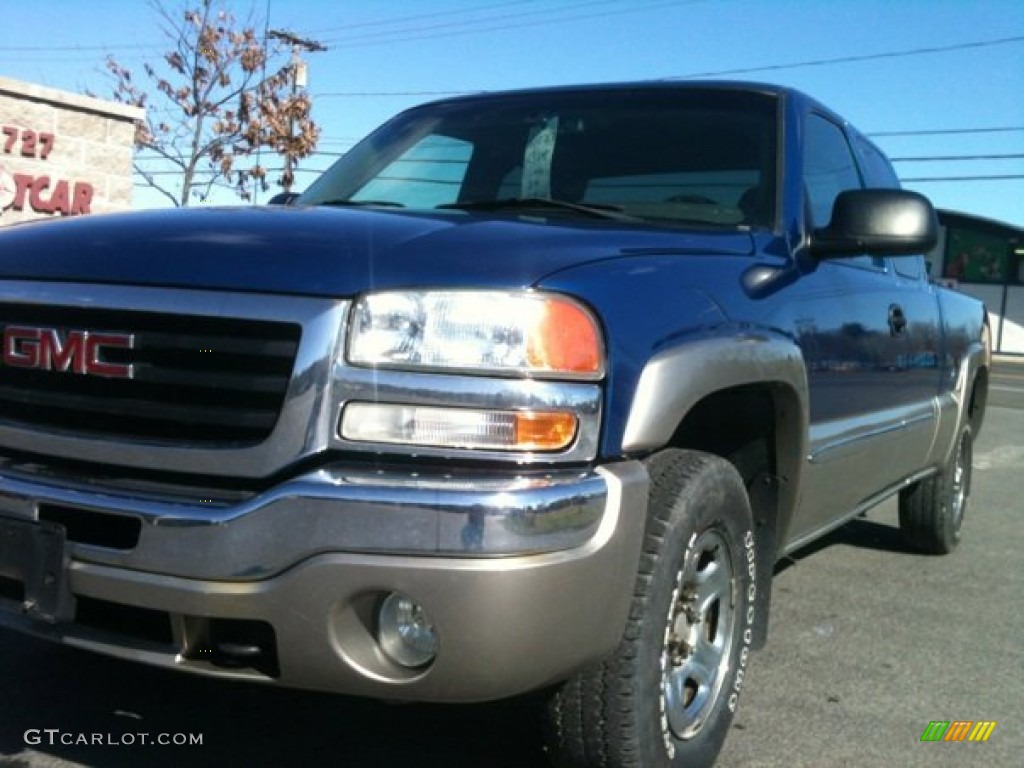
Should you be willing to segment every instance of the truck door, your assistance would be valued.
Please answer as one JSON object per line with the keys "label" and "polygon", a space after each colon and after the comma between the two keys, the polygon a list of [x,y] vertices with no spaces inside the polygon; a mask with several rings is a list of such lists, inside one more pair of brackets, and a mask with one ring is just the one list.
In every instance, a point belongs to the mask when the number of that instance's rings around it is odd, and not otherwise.
{"label": "truck door", "polygon": [[[889,377],[891,387],[900,389],[899,401],[906,403],[926,403],[939,392],[941,373],[941,320],[936,289],[929,283],[924,255],[890,258],[892,272],[895,276],[904,330],[897,338],[895,365]],[[866,186],[873,188],[900,188],[900,182],[890,162],[874,145],[858,132],[852,131],[852,142]]]}
{"label": "truck door", "polygon": [[[808,365],[810,397],[810,437],[803,498],[792,528],[794,539],[810,537],[920,467],[929,448],[934,421],[926,380],[916,374],[917,348],[927,347],[925,325],[924,292],[905,291],[901,282],[909,278],[895,274],[894,259],[859,255],[846,258],[822,260],[799,280],[794,330]],[[803,184],[809,228],[827,225],[834,201],[841,191],[865,187],[844,128],[824,115],[808,112],[803,123]]]}

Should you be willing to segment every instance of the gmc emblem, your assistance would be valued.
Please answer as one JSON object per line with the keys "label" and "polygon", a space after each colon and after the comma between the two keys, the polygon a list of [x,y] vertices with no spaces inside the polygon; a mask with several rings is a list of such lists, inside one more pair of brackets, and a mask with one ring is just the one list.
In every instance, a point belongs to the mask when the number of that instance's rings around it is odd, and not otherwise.
{"label": "gmc emblem", "polygon": [[134,337],[130,334],[70,330],[62,337],[58,329],[11,325],[3,329],[3,361],[5,366],[99,376],[110,378],[134,378],[134,366],[104,361],[102,351],[109,348],[134,349]]}

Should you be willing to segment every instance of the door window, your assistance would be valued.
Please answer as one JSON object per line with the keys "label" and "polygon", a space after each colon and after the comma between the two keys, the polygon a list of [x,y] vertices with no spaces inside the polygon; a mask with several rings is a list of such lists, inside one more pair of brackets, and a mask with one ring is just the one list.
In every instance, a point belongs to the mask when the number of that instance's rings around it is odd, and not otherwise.
{"label": "door window", "polygon": [[842,130],[835,124],[813,113],[807,119],[804,146],[804,186],[810,208],[812,222],[815,227],[825,227],[830,220],[833,204],[839,193],[845,190],[862,188],[862,184],[852,153]]}
{"label": "door window", "polygon": [[[809,207],[812,227],[824,227],[830,222],[834,201],[840,192],[851,189],[859,189],[863,186],[852,151],[842,129],[834,123],[818,115],[810,114],[807,119],[804,146],[804,187]],[[865,255],[839,259],[837,263],[884,271],[885,259]]]}

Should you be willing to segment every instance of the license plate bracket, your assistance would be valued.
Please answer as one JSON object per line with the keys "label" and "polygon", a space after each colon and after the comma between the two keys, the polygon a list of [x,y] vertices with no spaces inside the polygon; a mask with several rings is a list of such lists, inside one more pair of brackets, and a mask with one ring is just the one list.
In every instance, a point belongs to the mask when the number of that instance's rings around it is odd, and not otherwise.
{"label": "license plate bracket", "polygon": [[21,581],[24,585],[23,612],[35,619],[52,624],[70,621],[74,618],[75,601],[69,587],[68,571],[69,559],[66,543],[65,526],[48,521],[33,522],[0,518],[0,576]]}

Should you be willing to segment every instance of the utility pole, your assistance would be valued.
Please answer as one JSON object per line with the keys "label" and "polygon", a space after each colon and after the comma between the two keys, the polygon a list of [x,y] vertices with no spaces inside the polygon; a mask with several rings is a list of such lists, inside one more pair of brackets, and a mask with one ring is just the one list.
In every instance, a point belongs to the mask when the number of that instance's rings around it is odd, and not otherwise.
{"label": "utility pole", "polygon": [[[300,86],[305,88],[307,84],[307,65],[301,60],[300,51],[314,52],[327,51],[327,47],[315,40],[301,38],[294,34],[285,30],[271,30],[267,32],[267,39],[276,39],[284,41],[292,46],[291,68],[292,72],[291,95],[294,100]],[[294,175],[294,160],[290,149],[285,154],[285,169],[283,179],[284,192],[290,192]],[[290,144],[294,135],[294,118],[289,116],[288,140]]]}

